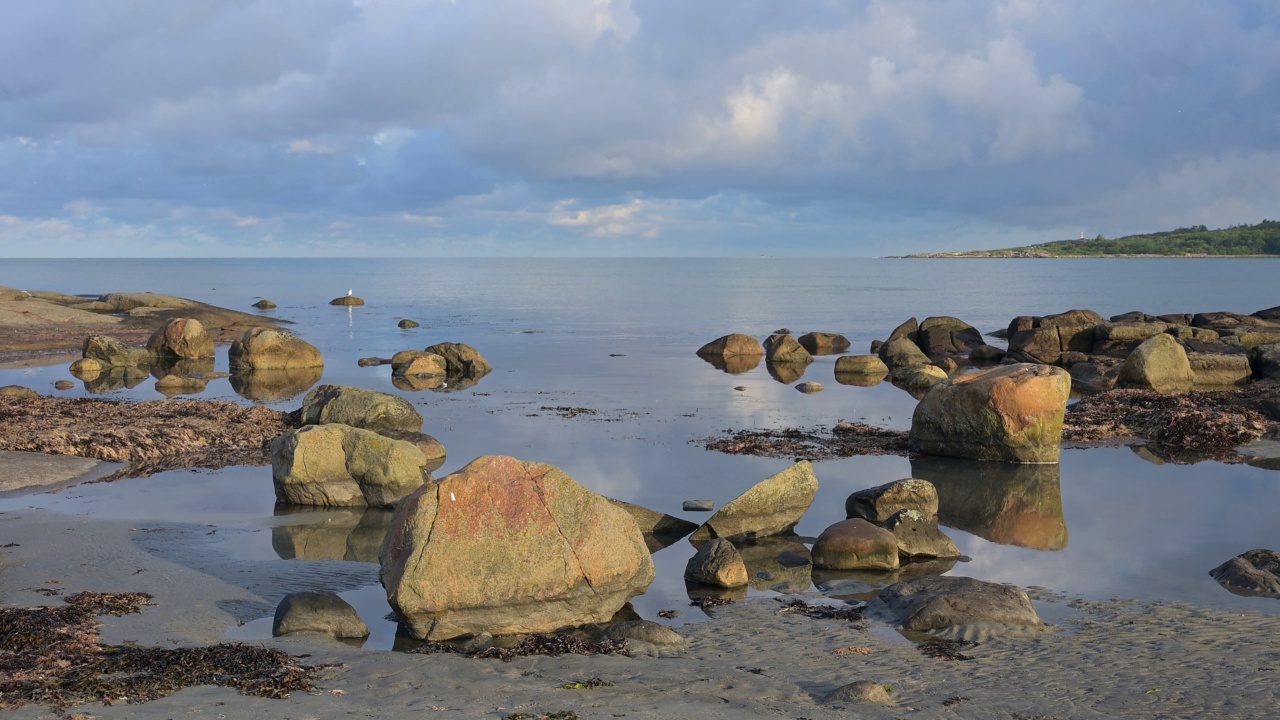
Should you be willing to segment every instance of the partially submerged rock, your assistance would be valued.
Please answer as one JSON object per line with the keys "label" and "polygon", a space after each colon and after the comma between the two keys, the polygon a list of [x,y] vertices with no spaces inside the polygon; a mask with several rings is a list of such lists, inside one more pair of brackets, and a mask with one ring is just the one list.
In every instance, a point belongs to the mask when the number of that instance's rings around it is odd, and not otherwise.
{"label": "partially submerged rock", "polygon": [[703,545],[687,563],[684,578],[690,582],[717,587],[732,588],[748,585],[748,573],[742,557],[732,543],[725,539],[715,538]]}
{"label": "partially submerged rock", "polygon": [[822,332],[811,332],[798,337],[798,343],[812,355],[821,355],[836,354],[844,352],[850,347],[850,341],[844,336],[839,334]]}
{"label": "partially submerged rock", "polygon": [[494,635],[540,632],[610,619],[631,597],[645,590],[654,577],[654,566],[639,529],[629,513],[579,485],[560,470],[549,465],[490,455],[477,459],[463,469],[410,495],[399,506],[382,550],[381,579],[391,605],[414,637],[440,640],[488,631]]}
{"label": "partially submerged rock", "polygon": [[960,552],[954,542],[940,530],[936,517],[928,516],[916,509],[905,509],[896,513],[884,523],[883,527],[891,532],[897,538],[899,557],[910,557],[951,558],[960,556]]}
{"label": "partially submerged rock", "polygon": [[367,637],[370,633],[369,629],[352,606],[333,592],[306,591],[291,593],[285,596],[277,606],[273,619],[272,636],[277,637],[302,632],[318,633],[338,638],[352,638]]}
{"label": "partially submerged rock", "polygon": [[987,582],[965,577],[937,576],[918,578],[895,584],[879,592],[872,603],[873,610],[889,618],[906,630],[927,632],[980,623],[1018,627],[1036,627],[1042,624],[1025,591],[1013,586]]}
{"label": "partially submerged rock", "polygon": [[40,393],[30,388],[18,385],[7,385],[0,388],[0,397],[7,397],[22,400],[29,400],[38,399],[42,397]]}
{"label": "partially submerged rock", "polygon": [[493,367],[474,347],[461,343],[444,342],[424,348],[426,353],[438,355],[444,358],[446,363],[447,375],[478,379],[491,372]]}
{"label": "partially submerged rock", "polygon": [[788,533],[793,529],[811,505],[817,493],[818,481],[809,462],[801,461],[789,468],[755,485],[737,498],[725,505],[689,538],[693,544],[699,545],[713,538],[737,540]]}
{"label": "partially submerged rock", "polygon": [[1062,369],[1043,365],[1015,364],[974,372],[944,383],[930,391],[917,406],[913,415],[910,442],[913,449],[925,454],[1019,463],[1056,463],[1059,459],[1063,420],[1070,389],[1070,376]]}
{"label": "partially submerged rock", "polygon": [[1211,570],[1209,574],[1226,589],[1237,595],[1280,598],[1280,553],[1266,549],[1255,549],[1246,552]]}
{"label": "partially submerged rock", "polygon": [[[668,546],[676,541],[685,537],[698,528],[697,524],[635,504],[606,497],[609,502],[626,511],[631,515],[644,535],[651,552]],[[651,537],[656,542],[650,542]],[[659,545],[655,550],[654,544]]]}
{"label": "partially submerged rock", "polygon": [[301,423],[305,425],[336,423],[378,432],[391,431],[419,432],[423,424],[423,417],[410,403],[401,397],[366,389],[330,384],[316,386],[304,399],[301,410]]}
{"label": "partially submerged rock", "polygon": [[848,496],[845,505],[847,518],[862,518],[874,523],[884,523],[902,510],[914,510],[929,518],[936,517],[939,509],[938,493],[931,482],[915,478],[907,478],[879,486],[857,491]]}
{"label": "partially submerged rock", "polygon": [[151,354],[145,349],[127,344],[113,337],[108,336],[94,335],[85,339],[82,350],[83,358],[93,359],[106,366],[149,368],[151,361]]}
{"label": "partially submerged rock", "polygon": [[391,439],[370,431],[339,424],[311,425],[284,433],[271,444],[273,478],[277,502],[299,505],[391,507],[423,484],[425,459],[421,452],[410,443]]}
{"label": "partially submerged rock", "polygon": [[836,360],[835,371],[836,375],[873,375],[882,376],[888,373],[889,368],[877,355],[856,355],[854,356],[842,356]]}
{"label": "partially submerged rock", "polygon": [[806,366],[814,361],[812,356],[793,336],[784,334],[775,334],[766,339],[763,345],[768,363],[776,365],[797,365]]}
{"label": "partially submerged rock", "polygon": [[365,301],[359,297],[351,295],[339,297],[330,301],[329,304],[335,306],[346,306],[348,307],[361,306],[365,305]]}
{"label": "partially submerged rock", "polygon": [[813,568],[831,570],[896,570],[900,564],[897,538],[893,533],[860,518],[838,522],[828,527],[819,535],[812,548]]}
{"label": "partially submerged rock", "polygon": [[716,339],[706,344],[697,350],[696,354],[703,357],[712,357],[725,358],[736,357],[761,358],[765,355],[765,350],[761,343],[753,337],[745,334],[733,333]]}
{"label": "partially submerged rock", "polygon": [[229,364],[233,374],[251,371],[300,369],[305,368],[322,368],[324,364],[323,357],[318,349],[288,332],[271,328],[255,327],[247,331],[231,344],[229,351]]}

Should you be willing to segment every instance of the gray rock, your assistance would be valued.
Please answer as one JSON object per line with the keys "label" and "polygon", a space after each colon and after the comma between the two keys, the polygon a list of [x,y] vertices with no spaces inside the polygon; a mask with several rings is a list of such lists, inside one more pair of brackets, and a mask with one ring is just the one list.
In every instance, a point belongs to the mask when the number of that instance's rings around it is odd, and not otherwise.
{"label": "gray rock", "polygon": [[371,632],[353,607],[333,592],[296,592],[285,596],[276,609],[271,633],[276,637],[301,632],[321,633],[339,638],[367,637]]}
{"label": "gray rock", "polygon": [[420,323],[410,319],[401,319],[397,324],[397,326],[402,329],[411,329],[415,328],[420,327]]}
{"label": "gray rock", "polygon": [[682,504],[682,510],[694,512],[709,512],[714,510],[715,505],[714,500],[708,499],[691,499],[685,500]]}
{"label": "gray rock", "polygon": [[976,347],[971,350],[969,356],[970,361],[975,362],[998,362],[1005,357],[1006,351],[995,346],[983,344]]}
{"label": "gray rock", "polygon": [[979,346],[985,344],[979,331],[972,326],[956,318],[943,316],[926,318],[920,325],[918,333],[917,344],[927,355],[934,356],[958,353],[966,353]]}
{"label": "gray rock", "polygon": [[845,504],[847,518],[862,518],[874,523],[884,523],[900,511],[908,509],[917,511],[926,519],[936,518],[939,507],[938,494],[933,484],[925,480],[913,478],[907,478],[882,485],[857,491],[847,497]]}
{"label": "gray rock", "polygon": [[930,360],[915,343],[903,338],[888,341],[880,348],[878,354],[882,361],[888,366],[891,371],[908,366],[920,364],[928,364]]}
{"label": "gray rock", "polygon": [[269,309],[273,309],[277,307],[276,303],[266,299],[262,299],[253,304],[252,307],[262,310]]}
{"label": "gray rock", "polygon": [[792,531],[814,500],[818,489],[818,481],[809,462],[803,461],[758,483],[724,506],[693,534],[690,541],[698,545],[713,537],[737,540],[784,534]]}
{"label": "gray rock", "polygon": [[916,631],[931,631],[979,623],[1033,628],[1042,624],[1025,591],[1013,586],[987,582],[965,577],[945,576],[929,576],[897,583],[879,592],[872,603],[872,610],[890,619],[905,629]]}
{"label": "gray rock", "polygon": [[768,363],[776,365],[799,365],[806,366],[814,361],[811,355],[792,335],[780,335],[776,334],[768,337],[763,345]]}
{"label": "gray rock", "polygon": [[634,620],[610,624],[604,628],[602,635],[605,639],[634,641],[643,642],[661,648],[680,647],[687,643],[685,638],[671,628],[656,622],[645,620]]}
{"label": "gray rock", "polygon": [[946,558],[959,557],[960,553],[954,542],[940,530],[937,519],[928,517],[915,509],[905,509],[898,512],[885,523],[883,527],[893,533],[898,541],[898,549],[900,556],[911,557],[931,557]]}
{"label": "gray rock", "polygon": [[884,685],[870,680],[852,682],[837,688],[822,699],[822,704],[845,704],[868,703],[887,705],[895,704]]}
{"label": "gray rock", "polygon": [[1280,380],[1280,343],[1256,346],[1248,355],[1252,369],[1253,377],[1261,379],[1275,379]]}
{"label": "gray rock", "polygon": [[304,425],[338,423],[377,432],[388,431],[419,432],[422,428],[423,418],[409,402],[401,397],[366,389],[338,385],[326,384],[315,387],[304,399],[301,412],[301,420]]}
{"label": "gray rock", "polygon": [[799,391],[808,394],[812,394],[820,392],[824,390],[824,386],[820,383],[813,381],[801,383],[794,387]]}
{"label": "gray rock", "polygon": [[1280,553],[1265,549],[1254,549],[1244,553],[1211,570],[1209,574],[1226,589],[1237,595],[1280,598]]}
{"label": "gray rock", "polygon": [[143,368],[149,368],[152,360],[151,355],[146,349],[127,344],[115,338],[107,336],[89,336],[84,342],[82,349],[82,357],[96,360],[106,366]]}

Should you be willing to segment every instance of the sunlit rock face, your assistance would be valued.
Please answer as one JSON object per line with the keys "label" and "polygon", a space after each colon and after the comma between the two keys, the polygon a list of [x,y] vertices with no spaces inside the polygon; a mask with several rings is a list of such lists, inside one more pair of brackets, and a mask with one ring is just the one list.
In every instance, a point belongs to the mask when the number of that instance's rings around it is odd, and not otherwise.
{"label": "sunlit rock face", "polygon": [[427,484],[400,503],[381,552],[381,579],[391,605],[415,638],[444,639],[483,632],[499,635],[550,631],[567,626],[607,621],[632,597],[646,590],[656,572],[642,533],[630,513],[585,488],[554,466],[499,456],[485,456],[437,482]]}

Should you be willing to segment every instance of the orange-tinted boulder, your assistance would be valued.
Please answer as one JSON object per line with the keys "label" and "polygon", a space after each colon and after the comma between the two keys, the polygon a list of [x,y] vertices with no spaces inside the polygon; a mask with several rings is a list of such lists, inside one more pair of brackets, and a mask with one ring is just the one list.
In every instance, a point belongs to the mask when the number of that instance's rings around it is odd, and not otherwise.
{"label": "orange-tinted boulder", "polygon": [[758,358],[765,356],[765,350],[761,343],[749,335],[734,333],[719,338],[708,343],[700,348],[696,354],[705,357],[716,357],[725,358],[741,356]]}
{"label": "orange-tinted boulder", "polygon": [[153,333],[146,344],[147,350],[154,355],[161,357],[193,359],[198,358],[210,358],[214,356],[214,343],[199,320],[184,318],[172,318]]}

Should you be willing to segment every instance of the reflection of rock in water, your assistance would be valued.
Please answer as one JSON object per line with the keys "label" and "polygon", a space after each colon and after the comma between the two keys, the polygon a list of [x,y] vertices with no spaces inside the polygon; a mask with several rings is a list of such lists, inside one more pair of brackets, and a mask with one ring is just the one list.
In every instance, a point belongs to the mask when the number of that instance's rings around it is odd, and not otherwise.
{"label": "reflection of rock in water", "polygon": [[151,376],[146,370],[140,368],[127,366],[106,366],[101,373],[92,379],[84,381],[84,386],[88,392],[96,394],[103,394],[137,386]]}
{"label": "reflection of rock in water", "polygon": [[156,359],[155,363],[151,368],[151,373],[157,380],[169,375],[203,377],[213,374],[215,370],[215,359],[211,357],[194,359],[185,359],[165,357]]}
{"label": "reflection of rock in water", "polygon": [[230,381],[233,390],[244,398],[257,402],[277,402],[291,399],[303,393],[321,379],[323,367],[312,367],[277,370],[260,370],[231,374]]}
{"label": "reflection of rock in water", "polygon": [[838,384],[866,387],[876,386],[887,378],[887,373],[873,374],[851,373],[836,373],[835,378]]}
{"label": "reflection of rock in water", "polygon": [[812,559],[809,549],[793,537],[774,536],[756,539],[735,544],[747,568],[749,586],[758,590],[770,590],[786,593],[806,592],[811,586]]}
{"label": "reflection of rock in water", "polygon": [[1067,546],[1068,532],[1063,513],[1060,485],[1060,466],[1056,464],[1016,464],[930,457],[912,458],[912,476],[933,482],[939,497],[939,522],[945,525],[968,532],[996,543],[1045,550],[1061,550]]}
{"label": "reflection of rock in water", "polygon": [[691,601],[703,598],[725,599],[735,601],[746,599],[749,586],[745,585],[732,588],[726,588],[692,583],[686,580],[686,592]]}
{"label": "reflection of rock in water", "polygon": [[381,544],[391,521],[393,510],[373,508],[348,508],[328,509],[299,506],[277,505],[275,516],[292,516],[291,520],[301,516],[309,516],[306,522],[278,525],[272,529],[272,547],[281,559],[317,560],[339,560],[378,563]]}
{"label": "reflection of rock in water", "polygon": [[799,363],[766,363],[768,373],[777,381],[784,384],[790,384],[800,379],[804,374],[809,364]]}
{"label": "reflection of rock in water", "polygon": [[839,598],[869,600],[881,589],[890,585],[919,577],[941,575],[950,571],[958,563],[958,558],[935,558],[917,562],[904,562],[898,569],[890,571],[862,570],[831,570],[815,569],[812,574],[812,581],[824,594]]}
{"label": "reflection of rock in water", "polygon": [[759,355],[734,355],[726,357],[707,355],[699,356],[718,370],[731,374],[740,374],[748,372],[759,366],[763,359],[763,354]]}

